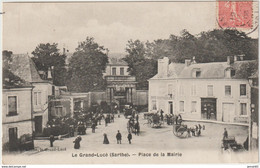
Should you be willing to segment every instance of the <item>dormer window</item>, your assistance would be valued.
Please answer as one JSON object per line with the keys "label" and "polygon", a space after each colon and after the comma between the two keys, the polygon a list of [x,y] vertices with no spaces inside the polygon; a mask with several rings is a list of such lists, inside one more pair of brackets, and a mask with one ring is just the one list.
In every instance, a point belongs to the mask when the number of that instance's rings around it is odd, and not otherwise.
{"label": "dormer window", "polygon": [[196,71],[196,78],[197,78],[201,76],[201,71]]}
{"label": "dormer window", "polygon": [[235,70],[231,70],[231,77],[235,76]]}
{"label": "dormer window", "polygon": [[192,77],[195,78],[199,78],[201,76],[201,72],[200,69],[193,69]]}
{"label": "dormer window", "polygon": [[230,68],[229,68],[225,70],[225,76],[226,78],[230,78],[234,76],[235,76],[235,70]]}

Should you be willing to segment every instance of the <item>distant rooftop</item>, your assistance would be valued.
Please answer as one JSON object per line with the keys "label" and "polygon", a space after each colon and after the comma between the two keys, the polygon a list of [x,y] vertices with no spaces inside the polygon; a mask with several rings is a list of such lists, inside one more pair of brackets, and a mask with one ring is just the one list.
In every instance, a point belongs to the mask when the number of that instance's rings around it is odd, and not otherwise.
{"label": "distant rooftop", "polygon": [[27,82],[48,82],[43,80],[42,80],[38,72],[34,63],[30,57],[26,54],[13,54],[12,57],[12,61],[10,64],[10,70],[13,74],[17,76],[23,80]]}

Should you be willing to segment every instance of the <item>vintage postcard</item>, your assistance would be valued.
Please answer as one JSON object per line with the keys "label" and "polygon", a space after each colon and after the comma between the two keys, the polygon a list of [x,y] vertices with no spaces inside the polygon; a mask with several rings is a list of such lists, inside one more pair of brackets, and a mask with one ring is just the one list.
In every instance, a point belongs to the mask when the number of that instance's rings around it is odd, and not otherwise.
{"label": "vintage postcard", "polygon": [[3,2],[1,11],[3,29],[2,43],[2,165],[59,164],[224,164],[228,163],[257,165],[259,161],[258,78],[258,1],[171,1],[167,2]]}

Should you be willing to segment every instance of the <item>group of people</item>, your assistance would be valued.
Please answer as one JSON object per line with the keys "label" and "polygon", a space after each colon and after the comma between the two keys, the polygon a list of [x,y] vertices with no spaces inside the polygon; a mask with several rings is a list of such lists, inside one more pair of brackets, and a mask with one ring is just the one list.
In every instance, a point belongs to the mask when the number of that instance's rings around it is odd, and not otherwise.
{"label": "group of people", "polygon": [[[121,144],[122,142],[122,135],[118,129],[118,131],[116,135],[117,144]],[[109,144],[109,142],[108,137],[106,133],[103,134],[104,137],[103,144]],[[129,144],[131,144],[132,136],[131,132],[129,132],[127,137]]]}
{"label": "group of people", "polygon": [[139,117],[140,116],[136,115],[136,119],[135,119],[132,117],[128,120],[127,125],[127,129],[129,133],[134,132],[136,136],[137,134],[139,137],[140,130]]}

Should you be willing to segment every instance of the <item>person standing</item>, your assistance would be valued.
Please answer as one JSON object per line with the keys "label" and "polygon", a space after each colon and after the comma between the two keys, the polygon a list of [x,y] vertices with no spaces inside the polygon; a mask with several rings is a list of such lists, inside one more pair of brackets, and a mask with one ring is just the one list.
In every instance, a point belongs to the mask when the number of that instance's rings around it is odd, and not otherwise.
{"label": "person standing", "polygon": [[116,136],[117,142],[118,145],[120,143],[121,144],[122,135],[121,134],[118,129],[118,132]]}
{"label": "person standing", "polygon": [[92,130],[92,133],[95,133],[95,130],[96,124],[93,122],[91,126]]}
{"label": "person standing", "polygon": [[160,111],[160,116],[162,122],[163,120],[163,113],[164,113],[162,109]]}
{"label": "person standing", "polygon": [[137,123],[139,119],[139,115],[137,113],[136,118]]}
{"label": "person standing", "polygon": [[74,145],[74,149],[79,149],[80,147],[80,141],[82,140],[81,136],[79,136],[73,141]]}
{"label": "person standing", "polygon": [[105,132],[103,135],[104,137],[103,144],[109,144],[109,139],[108,141],[107,134]]}
{"label": "person standing", "polygon": [[49,139],[50,141],[50,147],[53,147],[53,143],[55,140],[54,136],[52,135],[51,134]]}
{"label": "person standing", "polygon": [[224,128],[223,139],[229,138],[228,137],[228,133],[226,129],[227,128]]}
{"label": "person standing", "polygon": [[129,132],[128,136],[127,136],[129,143],[130,144],[131,144],[132,136],[133,135]]}

